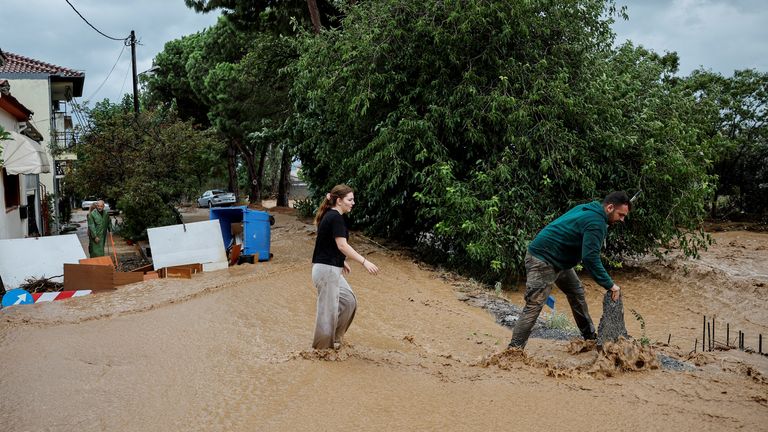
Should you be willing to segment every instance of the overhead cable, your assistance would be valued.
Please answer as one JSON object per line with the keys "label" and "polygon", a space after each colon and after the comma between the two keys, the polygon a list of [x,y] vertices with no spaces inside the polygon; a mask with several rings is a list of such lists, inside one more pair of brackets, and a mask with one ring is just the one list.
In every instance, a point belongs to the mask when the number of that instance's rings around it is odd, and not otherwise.
{"label": "overhead cable", "polygon": [[111,75],[119,61],[122,55],[125,50],[126,45],[123,45],[123,46],[120,52],[116,61],[112,67],[110,71],[104,80],[97,88],[87,100],[89,101],[93,100],[94,96],[99,92],[103,85],[104,85]]}
{"label": "overhead cable", "polygon": [[81,19],[97,32],[103,36],[109,39],[117,41],[124,41],[128,39],[127,37],[125,38],[115,38],[107,35],[98,29],[87,20],[72,4],[69,0],[65,0],[70,6],[78,15]]}

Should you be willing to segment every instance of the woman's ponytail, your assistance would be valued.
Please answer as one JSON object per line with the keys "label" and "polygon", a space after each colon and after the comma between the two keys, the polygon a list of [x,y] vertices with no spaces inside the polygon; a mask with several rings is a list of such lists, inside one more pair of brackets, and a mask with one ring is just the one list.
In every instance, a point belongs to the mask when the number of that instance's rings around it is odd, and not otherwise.
{"label": "woman's ponytail", "polygon": [[334,187],[324,198],[316,214],[314,221],[315,225],[318,225],[327,212],[329,210],[335,206],[338,199],[342,199],[354,190],[345,184],[339,184]]}

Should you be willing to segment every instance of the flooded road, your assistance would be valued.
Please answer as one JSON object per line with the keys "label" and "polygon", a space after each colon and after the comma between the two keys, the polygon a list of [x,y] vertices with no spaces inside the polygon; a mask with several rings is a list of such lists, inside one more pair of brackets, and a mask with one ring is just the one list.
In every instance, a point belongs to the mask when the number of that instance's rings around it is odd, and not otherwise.
{"label": "flooded road", "polygon": [[[272,261],[195,275],[192,280],[163,279],[125,286],[114,292],[61,301],[0,310],[0,424],[5,431],[132,431],[439,430],[542,429],[597,430],[761,430],[768,419],[768,358],[735,350],[689,355],[705,314],[750,334],[767,333],[766,234],[739,232],[717,233],[718,245],[699,262],[648,260],[615,275],[625,294],[625,310],[634,309],[644,316],[648,338],[661,344],[654,349],[692,364],[695,370],[684,372],[657,369],[606,376],[575,373],[575,365],[590,361],[590,353],[570,354],[567,341],[530,339],[526,359],[506,359],[503,364],[487,361],[504,350],[512,331],[498,325],[489,313],[459,300],[456,286],[407,256],[383,248],[354,233],[349,242],[381,267],[380,276],[370,276],[356,263],[348,280],[358,299],[358,311],[341,351],[311,351],[315,304],[309,264],[314,240],[314,227],[288,214],[277,214],[272,231]],[[602,289],[585,277],[593,320],[600,320]],[[640,336],[639,324],[629,313],[626,318],[631,336]],[[521,291],[504,294],[520,305]],[[569,316],[563,296],[556,303]]]}

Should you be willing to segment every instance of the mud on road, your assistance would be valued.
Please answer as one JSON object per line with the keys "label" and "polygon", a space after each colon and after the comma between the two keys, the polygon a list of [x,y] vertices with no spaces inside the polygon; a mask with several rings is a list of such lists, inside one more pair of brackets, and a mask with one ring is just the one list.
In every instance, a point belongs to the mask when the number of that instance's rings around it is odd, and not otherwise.
{"label": "mud on road", "polygon": [[[625,316],[629,333],[636,337],[644,332],[655,352],[693,365],[687,371],[652,366],[597,375],[586,366],[599,361],[597,351],[573,345],[579,341],[532,338],[521,356],[504,351],[512,331],[497,322],[497,317],[467,300],[476,284],[421,265],[408,256],[381,247],[354,232],[349,241],[383,270],[374,278],[355,265],[348,279],[358,298],[359,309],[340,351],[310,350],[316,302],[309,267],[315,229],[290,214],[278,213],[272,231],[272,261],[196,275],[192,280],[154,280],[126,286],[111,293],[0,311],[0,421],[3,430],[163,431],[410,430],[568,429],[573,430],[761,430],[768,418],[767,357],[735,350],[691,353],[704,314],[749,335],[767,334],[767,233],[737,232],[714,233],[717,244],[698,261],[646,259],[615,275],[624,292],[624,307],[643,314],[645,329],[631,316]],[[601,315],[602,289],[585,278],[593,319]],[[522,291],[503,293],[504,300],[521,306]],[[205,210],[191,210],[187,216],[205,217]],[[567,302],[557,293],[557,306]]]}

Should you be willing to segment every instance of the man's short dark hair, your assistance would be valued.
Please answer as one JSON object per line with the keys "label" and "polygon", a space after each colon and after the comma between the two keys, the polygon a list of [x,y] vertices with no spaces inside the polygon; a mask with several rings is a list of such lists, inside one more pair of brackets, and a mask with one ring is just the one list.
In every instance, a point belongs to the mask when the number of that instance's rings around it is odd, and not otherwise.
{"label": "man's short dark hair", "polygon": [[608,194],[604,199],[602,204],[604,205],[612,204],[615,206],[627,205],[631,211],[632,205],[629,195],[624,191],[615,191]]}

